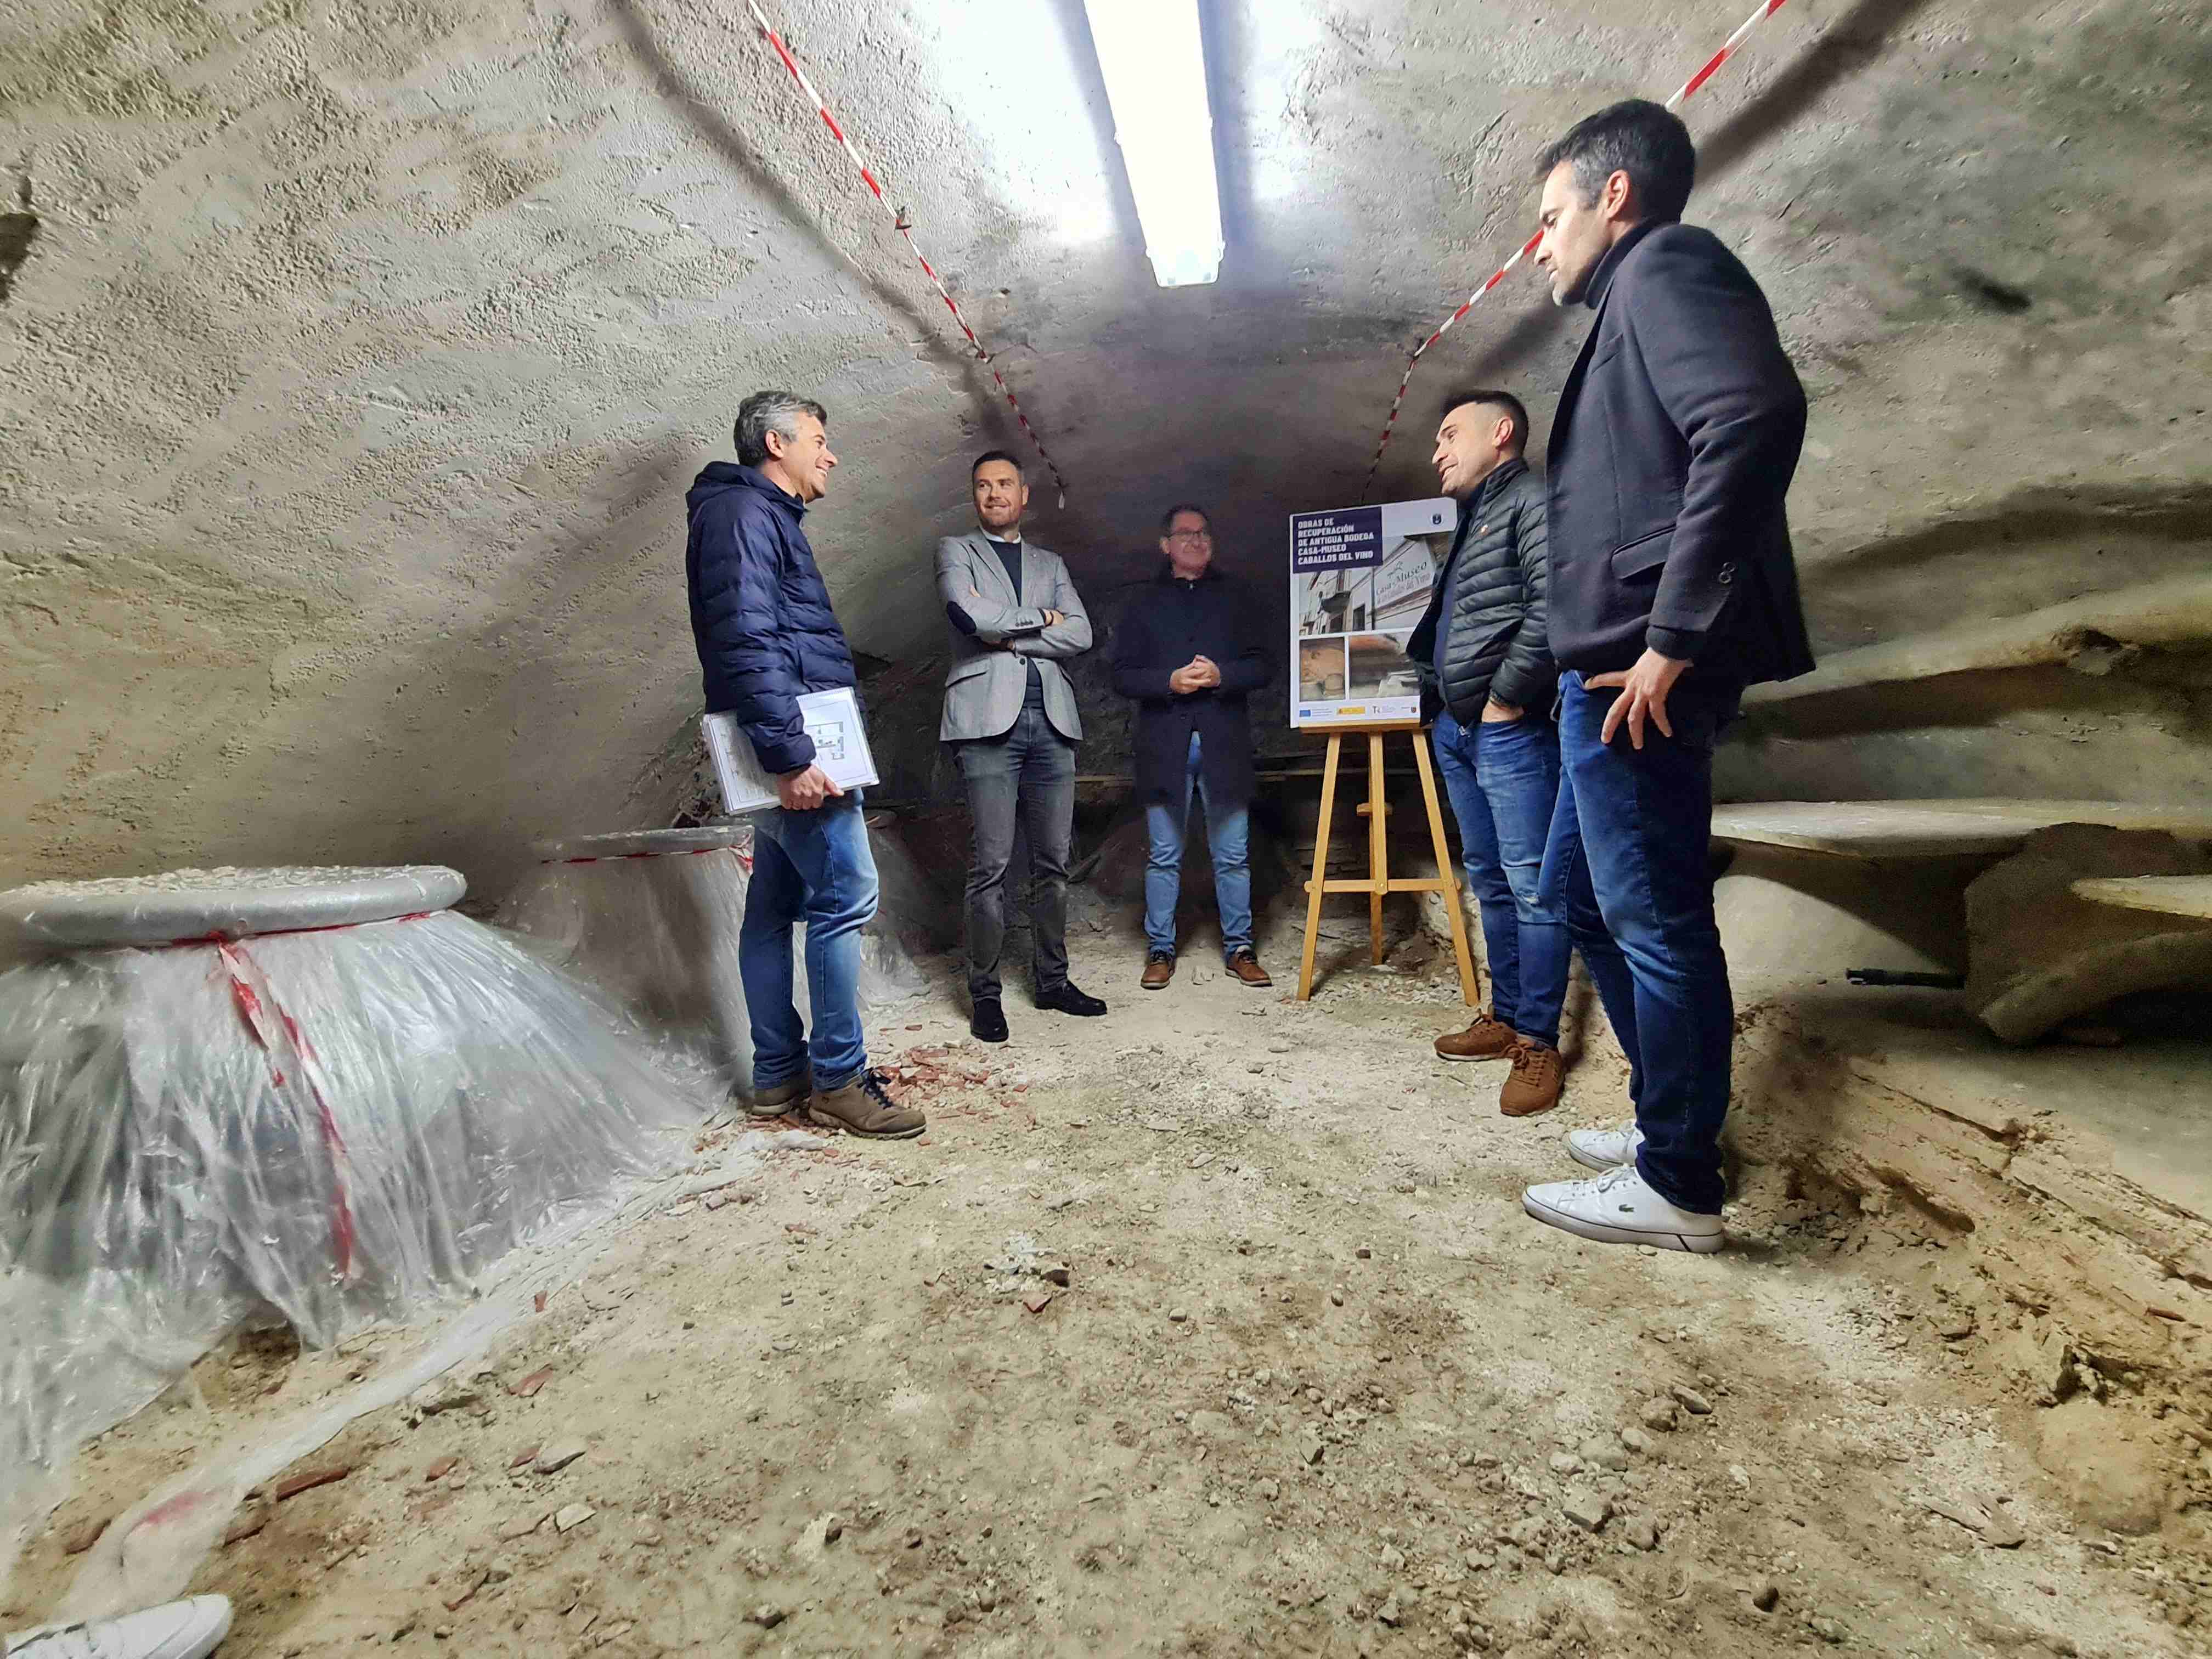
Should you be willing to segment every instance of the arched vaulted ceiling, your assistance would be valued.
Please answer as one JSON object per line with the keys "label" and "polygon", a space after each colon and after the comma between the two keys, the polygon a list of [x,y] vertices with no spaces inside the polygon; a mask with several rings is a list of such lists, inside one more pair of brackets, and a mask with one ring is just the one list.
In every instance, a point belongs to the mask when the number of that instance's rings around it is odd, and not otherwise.
{"label": "arched vaulted ceiling", "polygon": [[[533,835],[616,827],[641,811],[630,791],[697,694],[681,584],[681,494],[748,389],[784,383],[828,402],[844,468],[810,526],[857,646],[895,659],[940,647],[927,566],[933,538],[963,524],[965,459],[1017,435],[896,235],[732,0],[121,0],[17,9],[0,30],[1,779],[10,801],[0,866],[7,878],[310,858],[441,860],[496,878]],[[1204,14],[1229,251],[1217,285],[1161,291],[1151,281],[1078,0],[777,0],[770,8],[989,339],[1072,482],[1064,511],[1041,489],[1034,532],[1069,554],[1101,605],[1149,564],[1151,515],[1177,495],[1215,502],[1230,564],[1275,584],[1284,513],[1355,500],[1405,351],[1528,234],[1533,155],[1571,119],[1617,96],[1668,91],[1740,20],[1746,0],[1207,0]],[[1687,110],[1705,166],[1693,207],[1760,275],[1814,402],[1793,510],[1817,635],[1832,651],[2203,568],[2212,325],[2212,24],[2201,7],[2079,0],[1792,0]],[[1496,291],[1425,363],[1379,493],[1425,495],[1433,398],[1468,377],[1521,387],[1543,427],[1582,327],[1523,272]]]}

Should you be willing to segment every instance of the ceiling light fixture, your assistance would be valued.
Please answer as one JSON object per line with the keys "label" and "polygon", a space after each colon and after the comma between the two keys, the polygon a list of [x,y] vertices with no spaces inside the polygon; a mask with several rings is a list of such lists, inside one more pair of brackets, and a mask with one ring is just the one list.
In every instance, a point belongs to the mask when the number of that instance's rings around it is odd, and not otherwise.
{"label": "ceiling light fixture", "polygon": [[1119,143],[1156,281],[1162,288],[1212,283],[1218,275],[1224,244],[1197,0],[1085,0],[1091,30],[1106,84]]}

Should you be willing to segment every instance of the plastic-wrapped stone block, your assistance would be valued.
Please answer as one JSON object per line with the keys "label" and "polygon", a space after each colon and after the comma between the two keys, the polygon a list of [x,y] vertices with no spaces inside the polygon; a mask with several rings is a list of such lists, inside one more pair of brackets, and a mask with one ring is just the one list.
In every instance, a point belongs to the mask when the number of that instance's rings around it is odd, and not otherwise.
{"label": "plastic-wrapped stone block", "polygon": [[717,1103],[706,1079],[682,1076],[653,1052],[616,1005],[501,934],[444,908],[464,891],[457,872],[432,867],[406,871],[186,872],[126,882],[46,884],[0,895],[0,939],[20,960],[0,975],[0,1483],[15,1460],[39,1461],[134,1409],[191,1358],[244,1320],[280,1318],[315,1346],[378,1319],[401,1320],[467,1288],[485,1267],[546,1228],[612,1201],[623,1180],[671,1170],[689,1152],[684,1134]]}

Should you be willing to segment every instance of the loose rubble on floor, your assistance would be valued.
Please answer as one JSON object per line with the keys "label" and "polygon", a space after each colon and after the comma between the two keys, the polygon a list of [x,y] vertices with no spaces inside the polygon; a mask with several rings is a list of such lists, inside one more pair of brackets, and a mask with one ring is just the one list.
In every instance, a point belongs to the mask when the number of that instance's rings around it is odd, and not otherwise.
{"label": "loose rubble on floor", "polygon": [[[1011,1044],[969,1042],[949,989],[883,1012],[871,1035],[900,1092],[931,1115],[922,1140],[777,1151],[759,1174],[672,1197],[483,1358],[354,1425],[249,1501],[193,1583],[239,1604],[225,1659],[394,1649],[472,1655],[1067,1654],[1654,1656],[2165,1656],[2203,1651],[2212,1424],[2205,1394],[2035,1346],[2037,1312],[1924,1291],[1927,1244],[1750,1175],[1729,1217],[1735,1247],[1705,1258],[1588,1245],[1522,1218],[1519,1186],[1565,1174],[1560,1132],[1619,1115],[1620,1062],[1595,1040],[1551,1118],[1510,1122],[1494,1111],[1498,1069],[1435,1062],[1427,1041],[1465,1018],[1448,979],[1341,965],[1311,1005],[1216,975],[1147,999],[1127,951],[1079,948],[1076,976],[1115,1005],[1103,1020],[1041,1014],[1010,987]],[[24,1555],[11,1618],[51,1607],[106,1520],[215,1440],[370,1377],[403,1334],[374,1331],[319,1354],[259,1334],[210,1356],[161,1403],[85,1451],[73,1496]],[[700,1136],[706,1163],[743,1120]]]}

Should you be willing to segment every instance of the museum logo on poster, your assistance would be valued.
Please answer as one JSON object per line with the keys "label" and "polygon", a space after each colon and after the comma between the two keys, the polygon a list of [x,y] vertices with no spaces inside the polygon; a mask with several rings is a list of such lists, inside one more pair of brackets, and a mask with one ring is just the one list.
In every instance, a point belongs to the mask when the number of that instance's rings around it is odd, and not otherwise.
{"label": "museum logo on poster", "polygon": [[1448,498],[1433,499],[1290,515],[1291,658],[1295,666],[1291,708],[1294,728],[1417,720],[1420,713],[1419,674],[1405,651],[1406,640],[1425,611],[1456,526],[1456,504]]}

